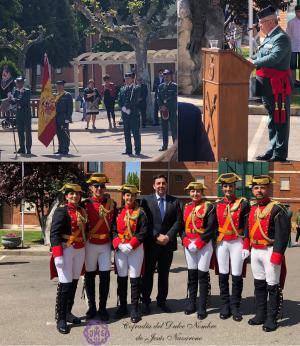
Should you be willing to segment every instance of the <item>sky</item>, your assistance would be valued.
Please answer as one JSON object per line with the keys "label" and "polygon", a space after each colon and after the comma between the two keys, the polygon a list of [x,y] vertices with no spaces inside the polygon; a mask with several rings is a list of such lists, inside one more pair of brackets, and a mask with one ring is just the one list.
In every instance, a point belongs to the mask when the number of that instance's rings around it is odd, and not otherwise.
{"label": "sky", "polygon": [[127,178],[128,173],[131,172],[136,172],[139,177],[140,177],[140,162],[136,161],[138,162],[126,162],[125,178],[126,176]]}

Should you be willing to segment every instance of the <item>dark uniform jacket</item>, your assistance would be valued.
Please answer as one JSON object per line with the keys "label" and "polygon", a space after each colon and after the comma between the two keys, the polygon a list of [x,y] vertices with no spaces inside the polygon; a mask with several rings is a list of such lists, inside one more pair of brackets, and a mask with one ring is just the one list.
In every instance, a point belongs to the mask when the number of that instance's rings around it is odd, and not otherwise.
{"label": "dark uniform jacket", "polygon": [[130,115],[137,114],[138,114],[138,103],[140,96],[140,87],[136,85],[133,84],[130,86],[124,85],[126,86],[121,87],[119,94],[118,101],[120,108],[124,106],[128,109],[132,110]]}
{"label": "dark uniform jacket", "polygon": [[145,196],[141,201],[141,207],[145,210],[149,224],[149,228],[148,236],[146,242],[149,246],[155,242],[157,237],[161,234],[168,235],[170,240],[167,246],[169,245],[173,251],[177,249],[177,233],[181,233],[183,226],[182,212],[179,200],[172,196],[166,194],[166,207],[164,219],[162,220],[158,204],[156,194],[151,194],[153,195]]}
{"label": "dark uniform jacket", "polygon": [[24,88],[20,91],[19,89],[15,88],[14,87],[12,94],[13,98],[11,102],[16,106],[16,118],[23,119],[30,119],[31,117],[30,97],[31,95],[30,90],[26,88]]}
{"label": "dark uniform jacket", "polygon": [[72,122],[73,104],[73,100],[71,95],[69,92],[65,92],[63,96],[62,95],[56,103],[56,122],[59,126],[64,125],[66,120],[70,122]]}
{"label": "dark uniform jacket", "polygon": [[157,100],[159,107],[163,106],[164,105],[168,108],[169,112],[176,112],[177,108],[177,84],[171,81],[167,84],[163,83],[159,85],[158,90]]}

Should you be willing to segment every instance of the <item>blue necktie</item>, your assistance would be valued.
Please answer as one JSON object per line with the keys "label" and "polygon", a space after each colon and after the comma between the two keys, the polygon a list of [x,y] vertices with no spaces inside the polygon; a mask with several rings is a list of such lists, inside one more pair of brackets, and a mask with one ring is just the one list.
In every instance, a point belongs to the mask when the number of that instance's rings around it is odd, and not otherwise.
{"label": "blue necktie", "polygon": [[164,219],[165,213],[164,204],[164,200],[163,198],[159,198],[159,207],[162,221]]}

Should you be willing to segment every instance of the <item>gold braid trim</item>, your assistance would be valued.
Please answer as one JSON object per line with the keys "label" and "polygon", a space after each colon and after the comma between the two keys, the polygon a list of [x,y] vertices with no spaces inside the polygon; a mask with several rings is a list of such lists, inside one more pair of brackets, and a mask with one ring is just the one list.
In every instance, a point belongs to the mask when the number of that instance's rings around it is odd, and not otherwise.
{"label": "gold braid trim", "polygon": [[265,219],[271,212],[273,207],[279,203],[276,201],[271,200],[263,210],[261,212],[258,205],[254,215],[255,219],[258,223],[258,227],[261,234],[264,239],[270,243],[274,243],[275,241],[275,240],[268,237],[264,232],[261,225],[260,220]]}
{"label": "gold braid trim", "polygon": [[193,209],[191,213],[191,219],[193,227],[194,230],[198,233],[204,234],[204,230],[201,228],[197,228],[196,223],[196,218],[203,219],[207,213],[208,207],[210,204],[210,202],[205,202],[204,205],[204,209],[202,214],[199,213],[200,209],[202,208],[203,204],[200,205],[194,208]]}
{"label": "gold braid trim", "polygon": [[237,211],[240,206],[242,202],[246,200],[244,197],[240,197],[242,198],[237,199],[231,208],[230,209],[230,204],[227,204],[227,205],[224,212],[224,218],[226,218],[228,214],[230,222],[230,223],[234,232],[237,237],[244,238],[244,235],[240,235],[236,229],[232,218],[232,214],[236,211]]}
{"label": "gold braid trim", "polygon": [[102,218],[103,218],[108,230],[110,231],[110,226],[107,220],[107,216],[113,209],[114,203],[112,199],[109,199],[107,202],[108,205],[109,203],[109,209],[107,209],[101,204],[99,208],[99,217]]}
{"label": "gold braid trim", "polygon": [[130,221],[136,221],[140,214],[140,208],[135,208],[132,213],[132,215],[130,215],[129,210],[126,211],[124,219],[127,229],[128,233],[131,239],[133,237],[133,233],[132,233]]}
{"label": "gold braid trim", "polygon": [[84,242],[86,241],[85,229],[85,225],[88,221],[88,219],[86,211],[82,208],[81,209],[83,215],[78,211],[76,211],[77,221],[78,228],[79,228],[82,234]]}

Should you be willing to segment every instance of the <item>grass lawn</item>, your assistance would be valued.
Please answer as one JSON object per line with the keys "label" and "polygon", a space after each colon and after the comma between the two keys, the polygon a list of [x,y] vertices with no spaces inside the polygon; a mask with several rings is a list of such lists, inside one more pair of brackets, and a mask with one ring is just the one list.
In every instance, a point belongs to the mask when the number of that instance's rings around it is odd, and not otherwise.
{"label": "grass lawn", "polygon": [[[42,244],[44,243],[42,231],[25,230],[24,233],[24,244],[27,245],[33,245]],[[22,232],[18,230],[17,231],[13,230],[0,230],[0,238],[5,235],[8,234],[14,233],[15,234],[21,236]]]}

